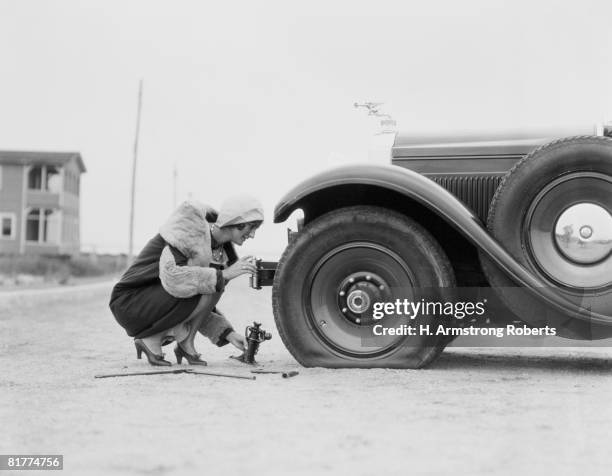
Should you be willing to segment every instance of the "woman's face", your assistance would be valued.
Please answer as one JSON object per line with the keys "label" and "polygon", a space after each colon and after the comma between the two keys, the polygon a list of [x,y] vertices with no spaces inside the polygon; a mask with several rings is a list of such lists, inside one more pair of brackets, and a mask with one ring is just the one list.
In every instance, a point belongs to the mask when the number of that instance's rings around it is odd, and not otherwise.
{"label": "woman's face", "polygon": [[246,240],[250,238],[254,238],[257,229],[259,225],[247,223],[242,226],[229,227],[230,231],[230,241],[239,246],[243,244]]}

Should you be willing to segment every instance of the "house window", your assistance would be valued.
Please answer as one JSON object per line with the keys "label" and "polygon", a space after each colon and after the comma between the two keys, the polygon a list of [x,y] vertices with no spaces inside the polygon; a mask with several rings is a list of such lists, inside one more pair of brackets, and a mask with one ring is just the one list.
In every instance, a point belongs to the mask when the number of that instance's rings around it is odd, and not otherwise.
{"label": "house window", "polygon": [[35,190],[48,191],[54,193],[60,193],[62,188],[60,168],[55,166],[38,165],[30,167],[28,174],[28,189]]}
{"label": "house window", "polygon": [[0,239],[15,239],[15,213],[4,213],[0,212]]}
{"label": "house window", "polygon": [[71,193],[75,195],[79,195],[79,175],[66,170],[64,177],[64,190]]}
{"label": "house window", "polygon": [[40,209],[33,209],[28,213],[26,223],[26,240],[39,242],[40,217]]}
{"label": "house window", "polygon": [[42,186],[43,166],[34,166],[29,169],[28,175],[28,188],[32,190],[42,190]]}
{"label": "house window", "polygon": [[50,243],[59,243],[61,234],[60,225],[60,214],[59,210],[45,209],[44,211],[44,215],[41,215],[43,219],[42,226],[43,227],[42,234],[42,241]]}
{"label": "house window", "polygon": [[60,229],[61,223],[59,210],[47,209],[42,209],[34,208],[28,213],[26,221],[26,241],[42,243],[49,243],[54,244],[60,242]]}
{"label": "house window", "polygon": [[53,193],[59,193],[61,190],[61,177],[60,172],[58,167],[52,166],[47,166],[46,169],[45,181],[46,183],[45,189]]}

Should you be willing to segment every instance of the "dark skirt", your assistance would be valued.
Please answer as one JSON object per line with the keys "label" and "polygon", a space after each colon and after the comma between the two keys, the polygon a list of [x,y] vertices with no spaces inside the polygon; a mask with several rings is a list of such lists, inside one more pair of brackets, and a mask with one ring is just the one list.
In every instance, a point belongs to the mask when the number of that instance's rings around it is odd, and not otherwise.
{"label": "dark skirt", "polygon": [[[171,295],[162,287],[159,275],[159,261],[161,253],[167,244],[159,234],[149,241],[129,268],[114,287],[111,296],[109,306],[116,320],[126,331],[129,336],[140,338],[147,337],[167,330],[179,324],[188,318],[199,302],[200,298],[199,294],[189,298],[178,298]],[[177,265],[181,266],[187,264],[187,258],[171,246]]]}
{"label": "dark skirt", "polygon": [[196,307],[201,297],[199,294],[192,297],[183,299],[174,297],[167,293],[160,283],[138,288],[113,290],[110,306],[112,312],[116,320],[126,331],[128,335],[137,338],[147,337],[167,330],[179,324],[188,318]]}

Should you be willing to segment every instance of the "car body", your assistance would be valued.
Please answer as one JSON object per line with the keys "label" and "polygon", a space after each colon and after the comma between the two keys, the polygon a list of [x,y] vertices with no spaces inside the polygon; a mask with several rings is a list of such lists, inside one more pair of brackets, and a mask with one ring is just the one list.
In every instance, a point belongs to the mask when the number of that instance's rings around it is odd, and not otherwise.
{"label": "car body", "polygon": [[[539,314],[555,314],[547,322],[563,327],[565,336],[584,339],[612,337],[612,307],[609,295],[612,260],[609,251],[612,246],[612,194],[611,190],[612,144],[610,127],[590,127],[556,131],[434,135],[427,137],[399,133],[395,137],[389,166],[365,165],[346,166],[321,173],[302,182],[287,193],[275,207],[274,222],[284,222],[297,208],[304,212],[303,229],[339,210],[353,210],[357,207],[373,207],[381,213],[398,214],[422,228],[435,242],[450,263],[455,287],[517,287],[529,295],[525,300],[531,303],[528,310],[515,306],[507,291],[503,298],[515,317],[533,326],[541,324]],[[337,366],[402,366],[395,361],[359,357],[359,352],[344,351],[322,333],[319,338],[336,356],[323,361],[322,365]],[[582,226],[579,233],[596,233],[597,240],[560,234],[561,221],[578,216],[586,223],[593,208],[603,218],[603,226],[598,222]],[[495,210],[512,201],[521,212],[515,220],[522,232],[513,238],[511,228]],[[282,311],[283,287],[279,268],[275,282],[275,308],[277,325],[287,320]],[[317,321],[312,305],[317,299],[311,296],[311,304],[303,305],[312,329]],[[320,365],[320,361],[308,357],[312,349],[298,357],[302,363]],[[381,248],[389,257],[393,255],[392,245],[386,244]],[[309,252],[308,243],[304,241],[299,252]],[[577,277],[565,280],[563,273],[576,273]],[[368,299],[377,297],[352,288]],[[546,217],[546,210],[554,210],[555,217]],[[597,278],[589,282],[589,268]],[[390,267],[401,258],[389,258]],[[330,318],[330,310],[327,304],[323,313]],[[328,287],[341,286],[335,282],[328,282]],[[562,197],[575,197],[565,204]],[[531,203],[522,199],[531,193]],[[337,315],[348,313],[344,306]],[[337,253],[345,253],[336,243]],[[374,241],[365,236],[362,243]],[[537,195],[540,188],[548,190]],[[353,330],[344,326],[349,335]],[[576,199],[584,193],[584,200]]]}

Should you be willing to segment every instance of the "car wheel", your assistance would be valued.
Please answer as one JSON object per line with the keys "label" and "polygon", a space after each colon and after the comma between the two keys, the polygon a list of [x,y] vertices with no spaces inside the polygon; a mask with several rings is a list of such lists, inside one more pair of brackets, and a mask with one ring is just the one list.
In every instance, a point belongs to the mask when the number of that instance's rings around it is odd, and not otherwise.
{"label": "car wheel", "polygon": [[[612,306],[612,140],[608,138],[585,136],[558,140],[537,149],[520,161],[506,176],[497,190],[490,207],[487,225],[492,234],[516,260],[573,303],[603,314],[610,314]],[[516,285],[490,261],[482,255],[483,268],[489,280],[512,311],[520,318],[537,326],[548,324],[559,326],[558,332],[566,337],[585,338],[602,338],[612,335],[612,327],[573,319],[546,308],[536,298],[526,294],[520,299],[516,299]]]}
{"label": "car wheel", "polygon": [[[439,300],[448,299],[455,282],[450,262],[436,240],[420,225],[407,217],[384,208],[357,206],[337,210],[324,215],[309,223],[286,249],[278,265],[273,288],[273,310],[278,331],[285,345],[298,362],[307,367],[377,367],[418,368],[433,362],[450,339],[433,335],[400,336],[374,336],[374,325],[397,326],[410,323],[410,319],[396,316],[375,320],[372,309],[375,302],[390,302],[399,297],[416,301],[422,298],[426,289]],[[439,324],[438,315],[416,320],[420,324]]]}

